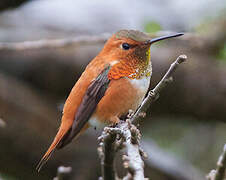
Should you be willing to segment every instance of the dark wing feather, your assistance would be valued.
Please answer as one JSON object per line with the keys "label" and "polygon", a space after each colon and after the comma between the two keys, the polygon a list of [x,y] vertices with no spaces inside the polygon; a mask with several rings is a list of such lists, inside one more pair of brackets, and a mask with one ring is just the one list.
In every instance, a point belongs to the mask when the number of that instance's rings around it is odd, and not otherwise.
{"label": "dark wing feather", "polygon": [[63,147],[72,141],[72,140],[81,130],[88,121],[90,117],[91,117],[97,106],[99,102],[104,95],[108,87],[110,81],[108,78],[108,73],[110,69],[110,65],[102,71],[96,79],[92,81],[88,88],[82,101],[75,116],[75,119],[71,128],[70,131],[66,134],[57,148],[59,149]]}

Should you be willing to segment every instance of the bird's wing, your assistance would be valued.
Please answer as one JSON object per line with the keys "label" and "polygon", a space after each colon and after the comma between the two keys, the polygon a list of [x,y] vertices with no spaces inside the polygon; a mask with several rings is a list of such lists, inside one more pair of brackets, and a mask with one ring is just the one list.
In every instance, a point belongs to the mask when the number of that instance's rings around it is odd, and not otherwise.
{"label": "bird's wing", "polygon": [[85,94],[76,112],[72,125],[69,124],[69,129],[65,128],[65,126],[61,124],[60,128],[53,142],[38,164],[36,168],[39,172],[42,167],[48,160],[53,152],[54,152],[56,148],[59,149],[63,147],[72,141],[72,139],[82,131],[82,129],[86,127],[87,122],[95,110],[97,105],[101,99],[104,95],[107,89],[110,82],[108,75],[111,66],[107,66],[97,77],[97,78],[92,81],[85,92]]}
{"label": "bird's wing", "polygon": [[72,126],[70,130],[63,138],[57,147],[59,149],[70,143],[75,136],[78,135],[81,130],[88,121],[90,117],[91,117],[97,106],[100,100],[101,100],[105,93],[107,89],[110,82],[109,78],[108,77],[108,73],[110,69],[110,66],[108,66],[100,73],[96,79],[92,81],[88,88],[76,113],[74,121]]}

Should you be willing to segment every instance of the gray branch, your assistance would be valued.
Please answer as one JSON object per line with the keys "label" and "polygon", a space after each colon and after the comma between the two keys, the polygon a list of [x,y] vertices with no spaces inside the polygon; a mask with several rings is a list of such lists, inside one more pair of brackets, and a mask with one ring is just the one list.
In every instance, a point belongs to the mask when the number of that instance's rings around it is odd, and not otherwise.
{"label": "gray branch", "polygon": [[122,179],[127,180],[131,179],[136,180],[144,180],[144,163],[141,156],[145,156],[139,145],[140,135],[141,137],[139,130],[135,126],[131,124],[129,118],[126,122],[122,122],[117,125],[117,127],[106,127],[99,138],[100,142],[101,140],[98,150],[99,156],[101,160],[101,164],[102,176],[101,180],[113,180],[118,179],[117,175],[114,169],[114,162],[115,154],[120,150],[124,148],[127,154],[123,156],[123,164],[125,168],[128,172],[127,176]]}
{"label": "gray branch", "polygon": [[118,179],[114,167],[114,161],[115,155],[119,149],[125,148],[127,154],[123,156],[124,166],[128,171],[128,175],[123,178],[123,180],[145,180],[144,173],[144,163],[141,157],[146,157],[145,153],[141,150],[139,141],[141,136],[139,130],[131,123],[137,123],[143,117],[147,110],[154,101],[157,100],[162,89],[164,89],[169,82],[172,82],[172,75],[175,71],[179,65],[187,59],[186,55],[180,55],[173,64],[172,63],[169,69],[161,80],[154,89],[149,92],[147,97],[144,100],[134,115],[129,115],[126,122],[121,122],[115,127],[106,127],[99,138],[100,142],[101,140],[98,150],[99,156],[101,160],[102,177],[99,179],[106,180],[113,180]]}
{"label": "gray branch", "polygon": [[123,136],[125,140],[124,145],[127,155],[125,155],[123,156],[124,166],[128,171],[128,175],[124,178],[123,179],[125,180],[131,178],[134,180],[141,180],[145,179],[144,176],[144,163],[142,159],[142,155],[144,155],[141,153],[139,141],[141,136],[139,131],[135,126],[131,124],[130,120],[127,120],[127,121],[124,126],[123,131]]}
{"label": "gray branch", "polygon": [[102,134],[98,139],[100,142],[98,149],[98,153],[101,160],[101,167],[102,179],[107,180],[115,180],[116,175],[114,169],[114,158],[117,151],[118,150],[116,146],[115,147],[116,138],[117,134],[121,134],[121,131],[118,129],[114,128],[110,128],[106,127],[102,133]]}

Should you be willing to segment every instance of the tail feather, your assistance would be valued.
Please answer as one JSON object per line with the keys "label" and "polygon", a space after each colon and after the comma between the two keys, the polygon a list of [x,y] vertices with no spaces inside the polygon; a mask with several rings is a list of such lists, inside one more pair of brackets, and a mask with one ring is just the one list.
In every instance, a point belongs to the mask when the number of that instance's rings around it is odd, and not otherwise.
{"label": "tail feather", "polygon": [[[66,129],[65,127],[61,125],[61,126],[53,142],[50,146],[49,148],[42,158],[39,162],[37,166],[36,165],[36,169],[39,173],[40,171],[43,166],[48,160],[56,149],[59,143],[61,143],[61,141],[70,128],[70,127],[69,125]],[[63,127],[65,128],[62,128]]]}
{"label": "tail feather", "polygon": [[40,161],[39,162],[37,166],[36,165],[36,169],[39,173],[41,169],[49,159],[54,151],[56,149],[54,149],[49,153],[44,155]]}
{"label": "tail feather", "polygon": [[56,148],[63,136],[61,137],[56,137],[51,145],[47,151],[39,162],[37,166],[36,165],[36,169],[39,173],[40,171],[43,166],[49,159],[55,150]]}
{"label": "tail feather", "polygon": [[[70,133],[71,129],[71,124],[62,124],[53,142],[50,146],[49,148],[40,161],[36,167],[36,169],[39,173],[41,169],[49,159],[53,153],[56,149],[60,149],[62,148],[70,142],[66,140],[68,139],[67,138]],[[89,126],[89,125],[87,122],[84,127],[81,130],[75,137],[74,139],[75,139],[85,131]],[[66,126],[68,127],[65,127]],[[63,127],[65,128],[62,128]]]}

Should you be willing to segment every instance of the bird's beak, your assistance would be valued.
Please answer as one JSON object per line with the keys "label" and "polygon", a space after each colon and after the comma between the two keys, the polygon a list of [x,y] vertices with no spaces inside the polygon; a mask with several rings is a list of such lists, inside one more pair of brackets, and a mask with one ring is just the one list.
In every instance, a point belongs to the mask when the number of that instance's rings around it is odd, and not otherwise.
{"label": "bird's beak", "polygon": [[155,38],[152,39],[147,41],[148,44],[152,44],[159,41],[166,39],[180,36],[184,35],[184,33],[176,33],[176,34],[164,36]]}

